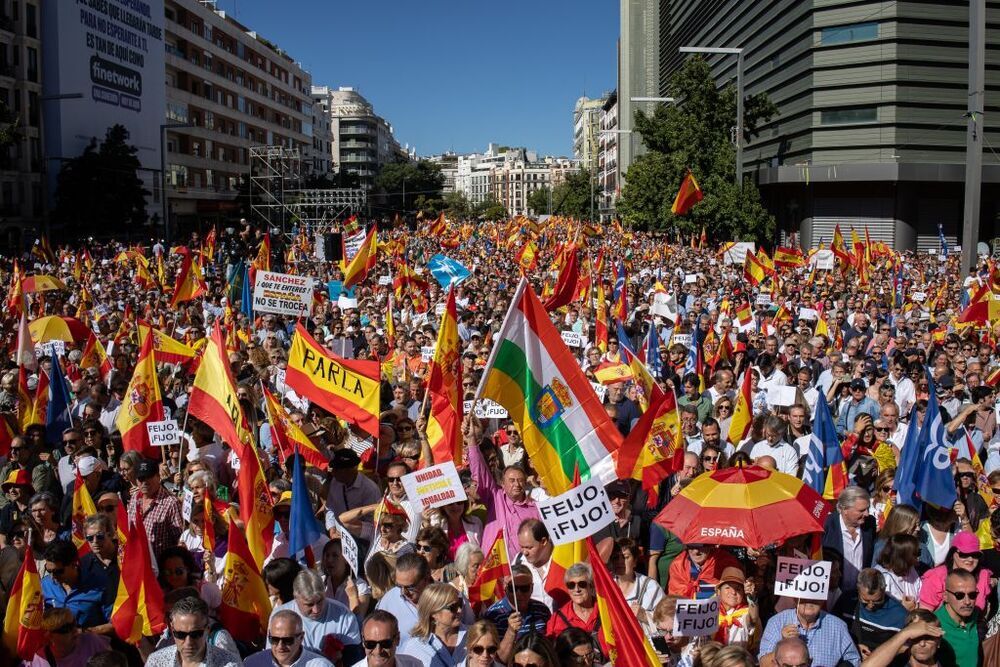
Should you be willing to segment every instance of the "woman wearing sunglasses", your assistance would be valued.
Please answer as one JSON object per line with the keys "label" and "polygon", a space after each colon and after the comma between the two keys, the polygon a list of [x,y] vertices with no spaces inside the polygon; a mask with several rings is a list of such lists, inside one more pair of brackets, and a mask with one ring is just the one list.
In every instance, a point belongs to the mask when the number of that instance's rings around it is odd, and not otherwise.
{"label": "woman wearing sunglasses", "polygon": [[462,625],[462,617],[464,604],[455,588],[447,584],[439,583],[431,583],[422,591],[417,606],[417,624],[412,630],[409,639],[399,648],[399,653],[415,658],[428,667],[455,667],[466,660],[467,647],[466,632]]}
{"label": "woman wearing sunglasses", "polygon": [[976,606],[981,612],[984,608],[991,591],[990,571],[982,565],[982,552],[977,535],[963,530],[954,536],[944,564],[928,570],[922,577],[919,602],[920,607],[933,611],[937,610],[943,602],[947,575],[956,570],[965,570],[972,573],[977,579],[977,589]]}
{"label": "woman wearing sunglasses", "polygon": [[566,570],[564,577],[564,582],[571,600],[555,611],[546,626],[546,636],[552,640],[569,627],[577,627],[589,633],[595,633],[599,625],[599,613],[597,609],[593,580],[593,573],[591,567],[588,563],[576,563]]}
{"label": "woman wearing sunglasses", "polygon": [[[60,665],[81,665],[86,663],[91,655],[110,649],[110,643],[106,637],[90,632],[83,633],[75,621],[73,614],[67,607],[45,609],[41,625],[46,637],[45,647],[39,652],[40,657],[44,657],[46,662],[53,667]],[[28,664],[39,664],[37,661]]]}
{"label": "woman wearing sunglasses", "polygon": [[448,556],[449,540],[441,528],[431,527],[420,529],[416,541],[416,553],[426,560],[432,571],[432,580],[436,582],[447,583],[454,579],[457,573]]}
{"label": "woman wearing sunglasses", "polygon": [[507,663],[508,667],[559,667],[559,662],[551,644],[546,638],[534,633],[530,633],[520,638],[515,645],[512,658]]}
{"label": "woman wearing sunglasses", "polygon": [[221,592],[217,584],[204,580],[199,576],[200,572],[190,551],[185,546],[175,546],[165,549],[161,554],[159,560],[159,581],[166,594],[179,589],[189,587],[195,588],[211,609],[216,609],[221,603]]}
{"label": "woman wearing sunglasses", "polygon": [[465,635],[467,650],[466,666],[471,667],[498,667],[497,657],[500,641],[496,627],[488,620],[479,620],[469,627]]}

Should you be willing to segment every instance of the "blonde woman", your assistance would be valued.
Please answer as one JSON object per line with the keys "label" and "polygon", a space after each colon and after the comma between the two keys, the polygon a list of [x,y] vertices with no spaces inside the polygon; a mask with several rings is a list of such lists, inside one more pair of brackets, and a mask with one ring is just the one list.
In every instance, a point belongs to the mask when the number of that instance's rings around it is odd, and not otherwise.
{"label": "blonde woman", "polygon": [[421,594],[417,606],[417,623],[411,631],[410,638],[399,648],[399,653],[417,659],[427,667],[456,667],[464,662],[466,658],[465,630],[462,626],[462,616],[464,604],[455,588],[446,583],[430,583]]}
{"label": "blonde woman", "polygon": [[469,627],[465,635],[467,651],[466,667],[493,667],[499,664],[496,659],[500,643],[499,636],[495,625],[488,620],[479,620]]}

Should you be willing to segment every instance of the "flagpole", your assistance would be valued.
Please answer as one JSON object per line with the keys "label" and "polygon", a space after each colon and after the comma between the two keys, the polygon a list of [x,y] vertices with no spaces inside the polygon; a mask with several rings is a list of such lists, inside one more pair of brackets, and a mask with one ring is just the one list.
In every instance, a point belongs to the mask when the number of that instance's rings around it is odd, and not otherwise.
{"label": "flagpole", "polygon": [[183,447],[187,435],[186,430],[188,422],[189,410],[185,408],[185,414],[181,429],[179,457],[179,466],[181,474],[181,486],[183,490],[186,483],[187,470],[184,464]]}
{"label": "flagpole", "polygon": [[[473,400],[475,405],[481,399],[485,386],[485,382],[490,370],[494,364],[499,351],[498,341],[494,341],[484,372],[477,387]],[[522,271],[522,276],[500,328],[500,332],[505,332],[513,312],[521,298],[527,285],[527,279]]]}
{"label": "flagpole", "polygon": [[[514,585],[513,574],[509,567],[511,594],[510,596],[513,608],[516,613],[520,613],[516,597],[516,589]],[[502,525],[500,535],[503,542],[505,552],[507,547],[506,533],[505,529]]]}

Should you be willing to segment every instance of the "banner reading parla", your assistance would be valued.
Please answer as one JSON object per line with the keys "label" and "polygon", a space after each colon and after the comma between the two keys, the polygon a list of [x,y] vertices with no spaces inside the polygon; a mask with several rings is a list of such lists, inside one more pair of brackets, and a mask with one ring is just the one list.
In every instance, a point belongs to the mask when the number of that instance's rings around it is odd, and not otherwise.
{"label": "banner reading parla", "polygon": [[310,277],[264,271],[257,271],[253,295],[253,307],[254,311],[296,316],[311,312],[314,295],[314,279]]}

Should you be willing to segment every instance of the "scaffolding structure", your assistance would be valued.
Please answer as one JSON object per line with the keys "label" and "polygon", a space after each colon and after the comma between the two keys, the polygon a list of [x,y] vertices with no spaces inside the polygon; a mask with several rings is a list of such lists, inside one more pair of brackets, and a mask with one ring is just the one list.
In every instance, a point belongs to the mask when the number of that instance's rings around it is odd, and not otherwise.
{"label": "scaffolding structure", "polygon": [[287,148],[283,146],[256,146],[250,148],[250,159],[251,211],[255,218],[269,229],[279,229],[283,234],[287,234],[295,219],[295,213],[291,205],[291,193],[300,189],[302,177],[302,158],[299,148]]}

